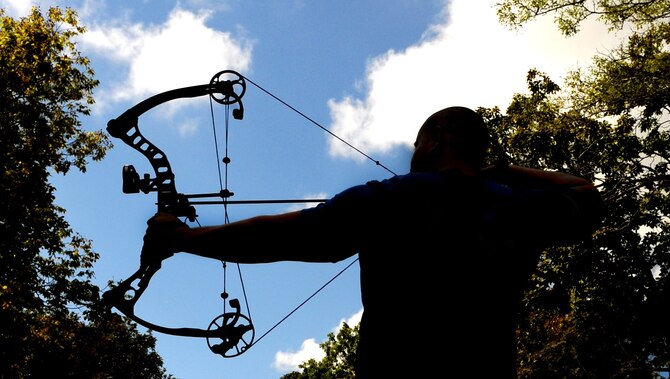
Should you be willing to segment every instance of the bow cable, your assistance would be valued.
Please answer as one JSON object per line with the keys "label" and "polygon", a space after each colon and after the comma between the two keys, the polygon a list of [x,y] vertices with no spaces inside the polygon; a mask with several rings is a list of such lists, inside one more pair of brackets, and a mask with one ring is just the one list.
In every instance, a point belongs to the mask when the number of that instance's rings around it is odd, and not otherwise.
{"label": "bow cable", "polygon": [[[209,100],[210,112],[212,123],[212,127],[217,166],[218,177],[220,186],[220,193],[223,200],[222,204],[224,212],[224,224],[230,223],[228,208],[228,198],[234,194],[228,190],[228,168],[231,161],[228,155],[229,139],[229,122],[230,104],[224,104],[224,144],[225,154],[223,159],[220,158],[218,138],[217,137],[215,117],[212,97],[210,95]],[[220,296],[223,300],[223,313],[226,314],[227,310],[227,300],[229,296],[227,289],[227,261],[221,260],[223,272],[223,291]],[[236,263],[238,275],[248,317],[252,319],[247,295],[243,278],[240,264]],[[221,165],[222,161],[224,163],[223,172],[223,176]],[[247,348],[251,346],[250,343]]]}

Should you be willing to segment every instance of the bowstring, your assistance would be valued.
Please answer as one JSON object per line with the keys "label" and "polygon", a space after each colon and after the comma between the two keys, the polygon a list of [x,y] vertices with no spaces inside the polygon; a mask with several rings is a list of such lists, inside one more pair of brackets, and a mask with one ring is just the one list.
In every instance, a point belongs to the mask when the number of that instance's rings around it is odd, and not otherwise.
{"label": "bowstring", "polygon": [[[230,223],[228,208],[228,195],[229,191],[228,186],[228,168],[230,161],[228,156],[229,136],[230,104],[224,104],[224,146],[225,156],[221,160],[219,149],[219,145],[217,136],[214,109],[212,98],[210,95],[209,101],[215,150],[217,165],[217,171],[221,194],[227,196],[222,196],[224,215],[224,224]],[[227,288],[227,262],[221,259],[222,269],[223,291],[221,295],[223,302],[223,314],[227,314],[227,299],[228,295]],[[252,320],[250,309],[240,263],[236,263],[241,288],[248,317]],[[223,171],[221,165],[222,161],[224,165]]]}

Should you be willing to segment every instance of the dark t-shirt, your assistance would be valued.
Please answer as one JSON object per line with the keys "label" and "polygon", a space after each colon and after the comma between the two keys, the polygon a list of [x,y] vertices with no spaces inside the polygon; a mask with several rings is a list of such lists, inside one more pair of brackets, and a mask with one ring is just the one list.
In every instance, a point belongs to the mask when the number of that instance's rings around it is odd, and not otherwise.
{"label": "dark t-shirt", "polygon": [[329,240],[318,243],[340,246],[345,254],[325,258],[334,262],[359,253],[361,293],[364,310],[360,332],[357,378],[380,377],[422,377],[421,372],[430,372],[443,378],[453,372],[481,372],[482,376],[510,377],[514,375],[516,345],[515,338],[516,316],[520,297],[543,248],[549,245],[571,243],[591,234],[592,223],[581,215],[579,193],[566,189],[513,189],[493,182],[449,171],[440,173],[412,173],[353,187],[342,192],[323,204],[302,212],[313,228],[326,228]]}

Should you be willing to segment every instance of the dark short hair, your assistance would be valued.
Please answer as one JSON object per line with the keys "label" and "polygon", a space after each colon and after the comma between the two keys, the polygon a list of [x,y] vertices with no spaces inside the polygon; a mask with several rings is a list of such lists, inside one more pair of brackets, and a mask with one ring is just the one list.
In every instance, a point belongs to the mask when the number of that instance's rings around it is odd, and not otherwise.
{"label": "dark short hair", "polygon": [[457,139],[458,143],[455,147],[461,156],[476,167],[481,166],[484,160],[490,137],[485,123],[481,115],[469,108],[461,106],[451,106],[443,109],[433,114],[431,118],[435,117],[435,125],[439,127],[441,131],[451,134]]}

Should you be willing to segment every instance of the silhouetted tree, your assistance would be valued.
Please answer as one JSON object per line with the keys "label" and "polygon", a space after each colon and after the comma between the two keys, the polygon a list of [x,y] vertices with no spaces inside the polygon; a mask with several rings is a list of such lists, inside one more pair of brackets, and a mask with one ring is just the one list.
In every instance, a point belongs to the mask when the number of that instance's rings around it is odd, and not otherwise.
{"label": "silhouetted tree", "polygon": [[0,319],[0,376],[8,378],[38,377],[79,378],[166,378],[161,359],[154,350],[155,340],[150,334],[140,334],[134,327],[99,305],[99,288],[92,283],[92,266],[99,256],[92,249],[90,241],[73,231],[63,216],[66,210],[54,204],[54,188],[49,181],[52,174],[66,174],[73,166],[85,173],[87,160],[101,160],[111,145],[102,131],[89,132],[82,130],[79,115],[89,115],[89,107],[93,102],[92,91],[98,84],[86,58],[77,49],[74,38],[86,30],[78,24],[76,13],[70,9],[51,8],[44,14],[35,6],[27,17],[13,20],[0,10],[0,118],[0,161],[2,176],[0,184]]}
{"label": "silhouetted tree", "polygon": [[670,328],[667,317],[667,306],[670,302],[670,206],[669,190],[670,134],[668,129],[670,92],[670,27],[669,23],[670,1],[595,1],[591,2],[508,0],[497,4],[502,23],[517,27],[540,15],[554,13],[559,27],[566,35],[577,34],[580,22],[590,16],[597,17],[615,30],[625,25],[633,33],[610,53],[595,56],[591,66],[570,73],[562,89],[540,71],[530,70],[528,78],[529,94],[516,94],[504,114],[497,109],[481,109],[495,132],[497,158],[545,169],[560,169],[595,180],[605,199],[607,210],[603,225],[592,240],[572,248],[552,249],[546,252],[524,301],[525,313],[519,328],[519,378],[656,378],[670,366]]}

